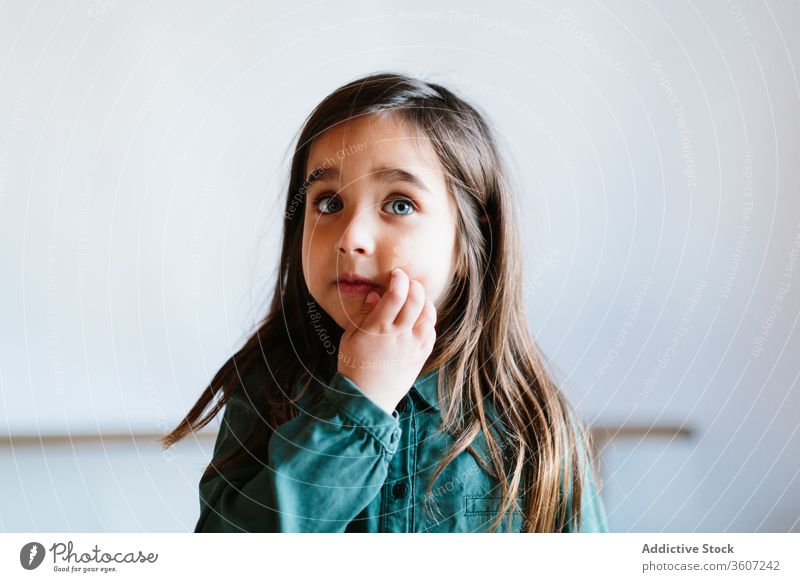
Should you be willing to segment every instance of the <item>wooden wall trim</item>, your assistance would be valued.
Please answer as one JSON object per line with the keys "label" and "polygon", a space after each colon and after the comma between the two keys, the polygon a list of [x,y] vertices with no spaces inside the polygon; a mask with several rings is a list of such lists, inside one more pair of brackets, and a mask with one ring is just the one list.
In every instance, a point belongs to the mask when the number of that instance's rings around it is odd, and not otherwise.
{"label": "wooden wall trim", "polygon": [[[0,448],[69,446],[116,444],[134,444],[138,446],[158,445],[158,441],[163,435],[159,433],[141,432],[131,433],[107,433],[51,434],[47,435],[21,434],[0,436]],[[637,425],[599,425],[589,428],[596,445],[600,446],[611,440],[624,439],[667,438],[692,438],[693,430],[684,426],[672,425],[653,425],[639,424]],[[201,431],[190,437],[185,437],[186,441],[196,440],[205,443],[215,441],[217,432]]]}

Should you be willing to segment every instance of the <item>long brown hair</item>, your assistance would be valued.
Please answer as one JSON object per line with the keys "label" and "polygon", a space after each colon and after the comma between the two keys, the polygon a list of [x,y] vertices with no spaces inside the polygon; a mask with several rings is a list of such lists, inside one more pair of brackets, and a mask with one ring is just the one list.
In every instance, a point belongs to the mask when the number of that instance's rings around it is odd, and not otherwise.
{"label": "long brown hair", "polygon": [[[279,272],[269,312],[243,347],[222,366],[185,418],[161,442],[165,448],[211,421],[236,390],[244,390],[263,422],[256,422],[239,446],[208,466],[205,476],[242,463],[265,443],[273,430],[297,414],[289,387],[299,386],[302,394],[316,378],[329,379],[336,370],[336,350],[324,349],[319,330],[330,335],[329,344],[337,347],[343,331],[312,299],[302,274],[301,251],[305,208],[304,181],[309,152],[315,140],[327,130],[357,116],[394,114],[426,136],[438,155],[458,211],[458,271],[437,313],[437,341],[422,373],[439,367],[442,427],[455,441],[435,470],[427,489],[427,500],[440,473],[458,455],[468,449],[474,456],[473,441],[482,433],[491,463],[480,462],[500,482],[502,501],[492,529],[521,509],[525,531],[554,532],[580,527],[581,500],[590,438],[545,368],[539,351],[529,331],[522,299],[521,247],[512,190],[492,131],[477,109],[443,86],[399,74],[383,73],[362,77],[335,90],[316,107],[304,123],[293,156],[286,201]],[[492,426],[486,402],[497,410],[503,426]],[[267,378],[265,386],[246,378]],[[565,488],[571,491],[572,503],[568,504]]]}

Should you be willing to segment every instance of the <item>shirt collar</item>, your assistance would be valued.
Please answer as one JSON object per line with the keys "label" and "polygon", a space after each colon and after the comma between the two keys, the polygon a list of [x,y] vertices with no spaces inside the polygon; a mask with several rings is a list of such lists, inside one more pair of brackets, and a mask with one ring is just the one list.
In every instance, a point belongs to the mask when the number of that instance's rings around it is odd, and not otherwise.
{"label": "shirt collar", "polygon": [[413,388],[426,404],[437,411],[440,410],[437,385],[438,385],[438,368],[418,377],[413,386]]}

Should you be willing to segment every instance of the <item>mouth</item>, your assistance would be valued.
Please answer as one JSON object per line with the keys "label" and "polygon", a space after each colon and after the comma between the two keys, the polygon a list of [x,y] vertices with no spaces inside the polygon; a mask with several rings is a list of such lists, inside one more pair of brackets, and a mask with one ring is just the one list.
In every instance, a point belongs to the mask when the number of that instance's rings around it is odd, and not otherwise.
{"label": "mouth", "polygon": [[370,279],[354,274],[346,274],[339,277],[333,282],[341,293],[351,295],[360,295],[368,293],[373,290],[379,291],[379,285]]}

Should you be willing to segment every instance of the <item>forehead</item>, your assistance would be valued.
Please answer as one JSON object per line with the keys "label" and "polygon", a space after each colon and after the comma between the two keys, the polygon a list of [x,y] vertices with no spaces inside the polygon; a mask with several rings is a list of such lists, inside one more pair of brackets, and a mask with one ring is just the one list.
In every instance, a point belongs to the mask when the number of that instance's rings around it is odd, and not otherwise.
{"label": "forehead", "polygon": [[371,115],[352,119],[342,123],[328,130],[312,143],[306,167],[306,176],[318,171],[333,168],[338,170],[337,174],[353,172],[361,174],[371,172],[373,168],[391,167],[411,169],[444,183],[443,168],[427,136],[394,116],[380,115]]}

